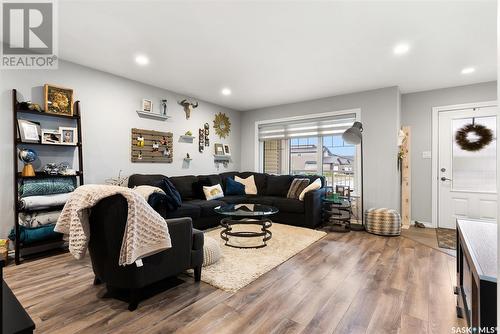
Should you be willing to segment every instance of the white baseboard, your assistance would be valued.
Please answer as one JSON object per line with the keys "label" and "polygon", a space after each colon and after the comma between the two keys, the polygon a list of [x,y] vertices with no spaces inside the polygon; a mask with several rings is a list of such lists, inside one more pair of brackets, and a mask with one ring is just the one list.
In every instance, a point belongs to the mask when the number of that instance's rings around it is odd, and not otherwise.
{"label": "white baseboard", "polygon": [[[426,228],[435,228],[435,226],[431,223],[430,222],[418,221],[420,223],[424,224]],[[412,226],[416,225],[415,224],[415,222],[413,219],[410,224]]]}

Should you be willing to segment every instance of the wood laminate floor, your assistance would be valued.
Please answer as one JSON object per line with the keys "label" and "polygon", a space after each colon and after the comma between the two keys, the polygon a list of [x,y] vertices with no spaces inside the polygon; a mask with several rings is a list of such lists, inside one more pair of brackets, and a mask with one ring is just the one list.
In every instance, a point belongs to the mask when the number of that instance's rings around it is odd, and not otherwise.
{"label": "wood laminate floor", "polygon": [[435,333],[440,334],[451,333],[452,326],[466,326],[455,314],[455,297],[453,293],[455,278],[455,258],[407,238],[399,237],[384,238],[361,232],[352,232],[345,234],[330,234],[236,293],[224,292],[204,283],[196,283],[188,276],[181,277],[185,282],[141,303],[135,312],[128,312],[126,303],[116,300],[98,298],[104,291],[104,286],[92,286],[93,275],[89,260],[76,261],[68,253],[5,268],[5,279],[37,325],[36,333],[230,333]]}

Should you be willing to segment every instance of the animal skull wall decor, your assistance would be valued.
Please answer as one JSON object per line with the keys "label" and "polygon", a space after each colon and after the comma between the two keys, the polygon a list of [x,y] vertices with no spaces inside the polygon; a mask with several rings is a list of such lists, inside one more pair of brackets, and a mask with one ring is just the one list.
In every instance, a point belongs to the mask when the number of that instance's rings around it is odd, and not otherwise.
{"label": "animal skull wall decor", "polygon": [[199,103],[197,101],[195,102],[190,101],[187,99],[185,99],[179,102],[178,103],[183,107],[186,114],[186,119],[189,119],[192,111],[193,109],[198,107]]}

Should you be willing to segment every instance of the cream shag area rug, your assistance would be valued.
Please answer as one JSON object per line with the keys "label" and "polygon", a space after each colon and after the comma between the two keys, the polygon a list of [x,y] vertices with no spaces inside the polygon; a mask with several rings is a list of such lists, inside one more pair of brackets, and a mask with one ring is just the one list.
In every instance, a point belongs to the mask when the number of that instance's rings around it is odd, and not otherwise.
{"label": "cream shag area rug", "polygon": [[[249,284],[262,275],[284,262],[307,247],[325,236],[326,232],[281,224],[274,223],[270,229],[272,233],[272,239],[268,241],[266,247],[258,249],[241,249],[225,246],[223,241],[220,236],[221,227],[204,233],[209,236],[218,241],[221,247],[222,257],[217,263],[202,268],[202,281],[226,291],[236,291]],[[262,242],[262,238],[239,238],[229,237],[233,244],[237,244],[237,240],[242,245],[255,245]],[[233,227],[233,231],[243,230],[260,231],[259,227],[255,225],[237,225]]]}

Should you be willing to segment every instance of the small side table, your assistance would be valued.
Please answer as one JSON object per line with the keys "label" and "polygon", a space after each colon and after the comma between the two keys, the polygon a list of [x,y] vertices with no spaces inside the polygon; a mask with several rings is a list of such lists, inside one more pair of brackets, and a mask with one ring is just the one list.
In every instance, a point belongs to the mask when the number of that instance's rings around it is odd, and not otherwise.
{"label": "small side table", "polygon": [[333,199],[324,197],[323,201],[322,212],[323,218],[323,222],[329,226],[331,231],[345,233],[351,230],[350,226],[351,214],[351,203],[346,200],[338,200],[334,201]]}

